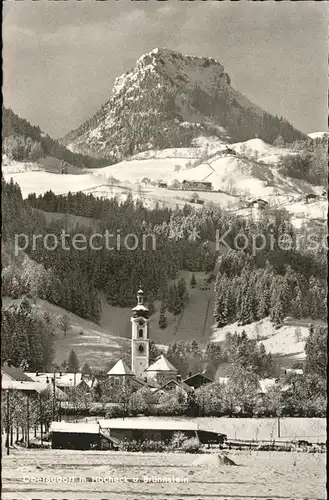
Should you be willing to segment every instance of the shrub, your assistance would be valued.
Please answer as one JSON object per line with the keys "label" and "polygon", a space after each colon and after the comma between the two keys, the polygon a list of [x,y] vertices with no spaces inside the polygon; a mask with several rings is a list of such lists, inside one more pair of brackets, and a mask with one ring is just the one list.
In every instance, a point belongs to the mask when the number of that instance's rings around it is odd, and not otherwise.
{"label": "shrub", "polygon": [[162,452],[166,450],[166,446],[163,442],[159,441],[154,441],[150,440],[140,441],[133,440],[129,441],[127,440],[120,443],[119,448],[121,451],[136,452]]}
{"label": "shrub", "polygon": [[118,418],[123,417],[125,412],[124,411],[120,406],[113,406],[109,408],[106,413],[105,418]]}
{"label": "shrub", "polygon": [[89,414],[92,416],[105,416],[105,409],[100,407],[94,407],[89,410]]}
{"label": "shrub", "polygon": [[183,442],[181,446],[182,451],[183,451],[186,453],[200,453],[202,446],[197,438],[190,438],[183,441]]}
{"label": "shrub", "polygon": [[166,450],[167,448],[165,444],[163,442],[159,441],[146,440],[141,443],[141,451],[146,452],[162,452]]}
{"label": "shrub", "polygon": [[170,445],[173,449],[176,449],[181,447],[183,443],[187,439],[185,435],[181,432],[178,432],[174,434],[171,440]]}

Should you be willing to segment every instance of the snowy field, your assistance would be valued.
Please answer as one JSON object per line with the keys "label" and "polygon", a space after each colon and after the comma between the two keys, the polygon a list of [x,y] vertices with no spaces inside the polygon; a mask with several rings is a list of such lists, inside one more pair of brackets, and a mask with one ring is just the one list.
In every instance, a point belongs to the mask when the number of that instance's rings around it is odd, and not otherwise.
{"label": "snowy field", "polygon": [[283,356],[288,356],[296,362],[305,358],[305,354],[304,350],[305,342],[309,334],[309,327],[311,323],[326,325],[320,320],[315,321],[310,318],[304,318],[300,320],[294,318],[286,317],[282,327],[277,330],[268,317],[262,320],[243,326],[239,326],[237,322],[226,326],[222,328],[218,328],[214,325],[211,342],[221,342],[225,340],[225,337],[228,332],[236,332],[241,333],[245,331],[248,337],[260,340],[264,345],[267,352]]}
{"label": "snowy field", "polygon": [[231,499],[260,500],[321,500],[326,498],[326,474],[324,454],[287,453],[283,452],[231,452],[227,455],[237,466],[221,465],[216,454],[204,455],[161,453],[88,452],[64,450],[16,450],[8,457],[3,455],[2,472],[2,500],[29,500],[33,499],[54,500],[101,500],[150,500],[156,498],[160,500],[186,500],[191,497],[197,500]]}
{"label": "snowy field", "polygon": [[[207,181],[212,183],[213,191],[198,193],[200,199],[205,203],[211,202],[244,215],[244,210],[241,206],[241,201],[255,197],[262,197],[273,207],[285,208],[292,214],[294,224],[299,227],[306,219],[326,219],[327,202],[322,200],[306,205],[304,200],[305,194],[313,192],[319,194],[323,188],[311,185],[304,181],[285,177],[278,172],[277,165],[282,156],[294,154],[296,152],[283,148],[277,148],[259,139],[252,139],[245,142],[228,145],[232,152],[227,151],[227,145],[216,138],[200,137],[194,140],[191,148],[172,148],[159,151],[153,150],[143,152],[114,165],[95,169],[78,169],[73,166],[68,175],[59,175],[49,158],[45,160],[46,166],[52,166],[51,171],[40,163],[31,163],[15,162],[4,158],[3,173],[6,181],[12,179],[19,184],[24,198],[33,192],[39,195],[51,189],[56,194],[74,193],[80,191],[91,193],[96,197],[111,198],[115,196],[123,202],[130,192],[135,200],[142,199],[145,206],[152,208],[158,203],[173,206],[182,206],[190,201],[193,191],[173,190],[157,187],[158,182],[166,182],[169,186],[174,180]],[[195,209],[203,206],[193,203]],[[209,159],[200,162],[206,155]]]}

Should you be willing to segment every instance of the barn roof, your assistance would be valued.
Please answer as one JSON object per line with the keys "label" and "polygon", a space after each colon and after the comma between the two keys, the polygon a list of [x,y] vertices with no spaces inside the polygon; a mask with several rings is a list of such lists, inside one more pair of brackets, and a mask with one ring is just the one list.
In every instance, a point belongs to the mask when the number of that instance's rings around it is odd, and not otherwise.
{"label": "barn roof", "polygon": [[172,419],[157,419],[138,417],[134,418],[125,418],[103,419],[99,421],[101,428],[118,429],[160,430],[172,430],[181,431],[188,430],[195,431],[199,429],[197,422],[187,421],[183,421]]}
{"label": "barn roof", "polygon": [[146,371],[149,372],[153,372],[151,371],[158,372],[177,372],[178,370],[168,361],[166,357],[162,354],[155,362],[148,367]]}
{"label": "barn roof", "polygon": [[126,363],[121,359],[108,371],[107,375],[112,376],[133,376],[133,373]]}
{"label": "barn roof", "polygon": [[63,433],[96,434],[100,434],[100,425],[97,423],[83,423],[61,422],[51,422],[50,432]]}

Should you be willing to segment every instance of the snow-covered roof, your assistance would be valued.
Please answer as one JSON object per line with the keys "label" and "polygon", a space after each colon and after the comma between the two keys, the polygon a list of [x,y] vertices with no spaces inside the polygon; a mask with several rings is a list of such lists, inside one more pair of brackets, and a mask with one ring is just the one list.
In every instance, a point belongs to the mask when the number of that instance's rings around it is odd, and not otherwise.
{"label": "snow-covered roof", "polygon": [[106,375],[113,376],[133,376],[133,372],[131,370],[127,365],[121,358],[109,371]]}
{"label": "snow-covered roof", "polygon": [[[71,387],[78,386],[82,379],[82,373],[67,373],[55,372],[55,382],[57,386],[62,387]],[[33,372],[25,372],[25,376],[26,375],[36,382],[47,382],[51,382],[54,376],[54,372],[41,372],[37,373]]]}
{"label": "snow-covered roof", "polygon": [[[13,381],[3,380],[1,386],[2,390],[14,390],[40,393],[46,391],[52,393],[53,389],[52,385],[48,383],[42,382],[36,382],[30,381],[32,382],[20,381]],[[55,387],[55,393],[56,399],[64,400],[68,397],[57,387]]]}
{"label": "snow-covered roof", "polygon": [[146,371],[149,372],[153,371],[156,372],[177,372],[178,370],[168,361],[166,357],[162,354],[155,362],[148,367]]}
{"label": "snow-covered roof", "polygon": [[72,433],[95,434],[99,434],[100,430],[100,425],[97,423],[79,423],[57,422],[51,422],[50,432],[67,433]]}
{"label": "snow-covered roof", "polygon": [[134,418],[127,418],[103,419],[99,420],[100,428],[119,429],[141,429],[164,430],[175,430],[179,431],[188,430],[197,430],[200,428],[196,422],[188,421],[183,421],[171,419],[172,420],[160,419],[154,419],[139,417]]}
{"label": "snow-covered roof", "polygon": [[145,306],[143,304],[139,304],[133,308],[132,311],[149,311],[149,309]]}

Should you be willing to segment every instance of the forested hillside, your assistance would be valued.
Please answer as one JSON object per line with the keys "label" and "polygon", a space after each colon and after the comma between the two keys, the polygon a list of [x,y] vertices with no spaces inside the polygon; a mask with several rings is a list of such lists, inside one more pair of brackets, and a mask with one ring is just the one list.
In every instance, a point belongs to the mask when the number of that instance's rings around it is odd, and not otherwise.
{"label": "forested hillside", "polygon": [[286,146],[299,153],[297,155],[288,155],[283,158],[279,166],[279,172],[288,177],[305,180],[315,185],[320,185],[327,186],[328,182],[328,136],[324,136],[322,137],[313,139],[309,138],[308,139],[295,141],[291,144],[284,143],[282,137],[277,140],[276,144]]}
{"label": "forested hillside", "polygon": [[100,167],[108,164],[108,160],[96,159],[90,156],[73,153],[48,135],[43,133],[39,127],[31,125],[28,121],[19,117],[10,109],[2,107],[2,153],[7,155],[11,159],[19,161],[35,161],[46,156],[51,156],[65,161],[77,167]]}
{"label": "forested hillside", "polygon": [[[298,318],[310,314],[315,318],[325,318],[324,300],[325,296],[326,254],[321,239],[324,235],[318,234],[319,245],[310,250],[303,235],[303,228],[297,232],[289,222],[289,216],[283,212],[277,212],[276,220],[269,227],[269,221],[255,223],[224,212],[217,207],[205,208],[198,212],[189,206],[174,209],[156,207],[153,211],[145,208],[141,201],[134,202],[130,195],[124,203],[118,203],[117,199],[103,200],[81,193],[57,196],[50,192],[37,198],[32,194],[24,203],[19,187],[12,183],[3,182],[3,232],[5,240],[13,240],[15,233],[25,233],[29,241],[26,252],[35,263],[42,263],[44,277],[40,278],[39,293],[45,298],[86,318],[97,320],[99,316],[98,292],[103,290],[110,304],[129,306],[134,302],[136,289],[141,286],[156,299],[164,299],[168,294],[168,282],[175,277],[179,269],[212,271],[217,257],[208,241],[215,242],[216,234],[223,234],[231,227],[225,241],[233,249],[221,258],[215,289],[216,293],[215,318],[219,325],[239,319],[244,325],[269,314],[275,324],[280,325],[282,319],[288,312]],[[65,212],[99,219],[98,232],[107,231],[114,235],[114,249],[93,250],[88,246],[82,251],[71,246],[69,251],[60,245],[52,251],[46,249],[41,241],[49,232],[61,242],[62,222],[50,219],[46,222],[40,211],[35,208],[53,212]],[[284,250],[277,244],[281,235],[288,235],[294,242],[298,236],[299,248]],[[91,227],[78,227],[66,231],[68,244],[73,234],[83,233],[88,241],[93,234]],[[265,235],[267,243],[264,249],[254,252],[254,237],[260,233]],[[127,249],[123,239],[130,234],[135,234],[139,244],[135,250]],[[10,288],[13,278],[9,266],[6,270],[4,284],[7,295],[16,293]],[[248,246],[243,250],[234,247],[241,232],[248,236]],[[36,244],[32,246],[33,232],[41,235]],[[143,236],[149,235],[145,240],[145,248],[142,247]],[[270,244],[270,236],[275,243]],[[97,246],[101,243],[99,235]]]}

